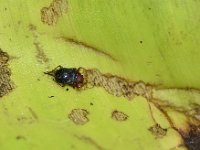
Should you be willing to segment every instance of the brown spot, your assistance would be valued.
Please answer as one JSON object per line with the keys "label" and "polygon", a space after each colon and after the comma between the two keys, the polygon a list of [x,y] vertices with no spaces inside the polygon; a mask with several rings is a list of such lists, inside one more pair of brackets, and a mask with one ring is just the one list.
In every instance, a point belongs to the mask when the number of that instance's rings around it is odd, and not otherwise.
{"label": "brown spot", "polygon": [[82,125],[86,124],[89,120],[87,117],[87,116],[89,113],[87,110],[83,109],[73,109],[69,115],[68,114],[69,119],[73,121],[74,123],[78,125]]}
{"label": "brown spot", "polygon": [[26,140],[26,138],[24,136],[20,135],[16,136],[16,139],[19,140]]}
{"label": "brown spot", "polygon": [[86,136],[82,136],[74,135],[76,138],[80,140],[88,143],[92,145],[98,150],[107,150],[105,148],[98,144],[97,145],[97,141],[96,143],[92,138]]}
{"label": "brown spot", "polygon": [[65,13],[67,12],[67,0],[53,0],[53,2],[51,3],[49,7],[43,7],[41,10],[41,21],[45,24],[52,25],[57,23],[59,17],[60,17]]}
{"label": "brown spot", "polygon": [[113,56],[108,53],[105,52],[105,51],[98,48],[94,46],[92,46],[92,45],[85,42],[83,42],[73,38],[63,37],[58,37],[60,38],[66,42],[70,43],[74,45],[76,45],[80,47],[83,47],[96,53],[96,54],[104,56],[114,61],[117,61],[117,59],[113,57]]}
{"label": "brown spot", "polygon": [[192,126],[194,125],[190,126],[190,129],[188,133],[184,133],[182,134],[184,141],[186,147],[190,150],[199,150],[200,146],[200,126]]}
{"label": "brown spot", "polygon": [[128,119],[128,115],[127,115],[124,113],[117,110],[114,110],[112,113],[112,119],[119,121],[126,121]]}
{"label": "brown spot", "polygon": [[0,48],[0,97],[4,96],[5,95],[11,91],[14,87],[14,83],[12,82],[10,78],[11,74],[11,70],[8,68],[8,64],[9,56],[6,52],[3,52]]}
{"label": "brown spot", "polygon": [[165,136],[166,136],[167,132],[167,129],[162,128],[159,124],[156,124],[152,126],[148,129],[156,138],[161,138]]}

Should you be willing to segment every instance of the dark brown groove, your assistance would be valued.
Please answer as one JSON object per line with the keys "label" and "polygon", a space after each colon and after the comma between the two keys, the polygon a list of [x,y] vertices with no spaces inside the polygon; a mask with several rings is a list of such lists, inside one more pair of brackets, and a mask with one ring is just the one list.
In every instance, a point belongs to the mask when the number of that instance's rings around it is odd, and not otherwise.
{"label": "dark brown groove", "polygon": [[92,46],[92,45],[85,42],[83,42],[73,38],[62,36],[60,37],[58,37],[66,42],[79,46],[81,46],[93,51],[98,54],[103,55],[109,58],[110,59],[112,59],[114,61],[119,61],[110,54],[96,47]]}
{"label": "dark brown groove", "polygon": [[95,142],[92,138],[86,136],[82,136],[74,135],[76,138],[82,141],[84,141],[92,145],[98,150],[107,150]]}

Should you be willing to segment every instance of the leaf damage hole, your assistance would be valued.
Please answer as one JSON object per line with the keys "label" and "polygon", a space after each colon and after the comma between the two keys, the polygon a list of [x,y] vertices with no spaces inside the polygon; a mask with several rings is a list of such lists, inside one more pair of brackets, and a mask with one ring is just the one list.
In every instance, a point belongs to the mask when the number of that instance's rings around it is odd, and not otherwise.
{"label": "leaf damage hole", "polygon": [[49,7],[43,7],[41,10],[41,21],[45,24],[49,25],[53,25],[57,23],[59,16],[60,18],[63,14],[67,12],[67,1],[65,0],[53,0],[53,1],[50,5]]}
{"label": "leaf damage hole", "polygon": [[126,121],[128,119],[128,115],[127,115],[124,113],[120,111],[116,110],[115,109],[112,113],[112,119],[113,119],[117,121]]}
{"label": "leaf damage hole", "polygon": [[68,114],[68,118],[76,124],[78,125],[82,125],[86,124],[89,120],[87,116],[89,113],[87,110],[83,109],[73,109],[69,115]]}
{"label": "leaf damage hole", "polygon": [[5,52],[3,52],[0,48],[0,97],[2,97],[12,91],[14,87],[14,84],[12,80],[11,82],[11,71],[8,67],[9,55]]}

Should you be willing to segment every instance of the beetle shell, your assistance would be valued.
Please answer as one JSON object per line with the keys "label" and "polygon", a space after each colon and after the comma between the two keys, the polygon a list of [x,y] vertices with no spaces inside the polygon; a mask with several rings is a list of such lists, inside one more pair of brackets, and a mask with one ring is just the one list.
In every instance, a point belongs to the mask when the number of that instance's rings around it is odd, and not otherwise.
{"label": "beetle shell", "polygon": [[82,76],[76,68],[60,68],[60,69],[56,71],[54,76],[57,83],[59,83],[65,85],[69,85],[75,87],[80,88],[82,83],[83,83],[83,74]]}

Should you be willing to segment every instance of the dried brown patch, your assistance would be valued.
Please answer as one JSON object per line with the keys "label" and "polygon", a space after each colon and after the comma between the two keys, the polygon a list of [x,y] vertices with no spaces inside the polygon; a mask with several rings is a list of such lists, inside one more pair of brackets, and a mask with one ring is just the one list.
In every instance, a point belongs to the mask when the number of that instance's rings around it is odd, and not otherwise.
{"label": "dried brown patch", "polygon": [[128,99],[130,100],[134,98],[136,96],[142,96],[148,99],[151,99],[152,97],[152,86],[150,86],[150,85],[140,81],[139,82],[135,82],[129,81],[123,78],[109,74],[102,74],[99,70],[95,69],[92,69],[88,70],[83,68],[79,68],[80,72],[83,74],[84,78],[84,87],[82,88],[90,88],[95,86],[99,87],[103,87],[107,92],[115,96],[123,96]]}
{"label": "dried brown patch", "polygon": [[182,134],[184,141],[186,147],[190,150],[199,150],[200,146],[200,126],[192,126],[194,125],[190,126],[190,129],[188,133],[182,133]]}
{"label": "dried brown patch", "polygon": [[4,96],[5,95],[11,91],[14,87],[14,83],[12,82],[10,78],[11,74],[11,70],[8,68],[8,64],[9,56],[6,52],[3,52],[0,48],[0,97]]}
{"label": "dried brown patch", "polygon": [[53,0],[53,2],[51,3],[49,7],[43,7],[41,10],[41,21],[45,24],[52,25],[57,23],[59,17],[60,17],[65,13],[67,12],[67,0]]}
{"label": "dried brown patch", "polygon": [[128,119],[128,115],[127,115],[124,113],[120,111],[116,110],[115,109],[112,113],[112,119],[119,121],[126,121]]}
{"label": "dried brown patch", "polygon": [[117,59],[113,57],[113,56],[108,53],[105,52],[105,51],[98,48],[94,46],[92,46],[92,45],[85,42],[79,41],[77,39],[65,37],[63,36],[64,37],[59,37],[66,42],[71,43],[71,44],[76,45],[80,47],[83,47],[96,53],[96,54],[104,56],[114,61],[117,61]]}
{"label": "dried brown patch", "polygon": [[162,128],[159,124],[156,124],[152,126],[148,129],[156,138],[161,138],[165,136],[166,136],[167,132],[167,129]]}
{"label": "dried brown patch", "polygon": [[80,140],[88,143],[92,145],[98,150],[107,150],[105,148],[98,144],[97,145],[97,141],[96,143],[92,138],[85,136],[83,136],[73,135]]}
{"label": "dried brown patch", "polygon": [[43,64],[49,62],[49,59],[46,55],[39,41],[38,40],[38,36],[37,27],[35,25],[31,24],[29,25],[29,29],[32,33],[34,40],[33,38],[33,43],[36,49],[36,58],[38,62],[39,63]]}
{"label": "dried brown patch", "polygon": [[89,120],[87,117],[87,116],[89,113],[87,110],[83,109],[73,109],[69,115],[68,114],[69,119],[73,121],[74,123],[78,125],[82,125],[86,124]]}

